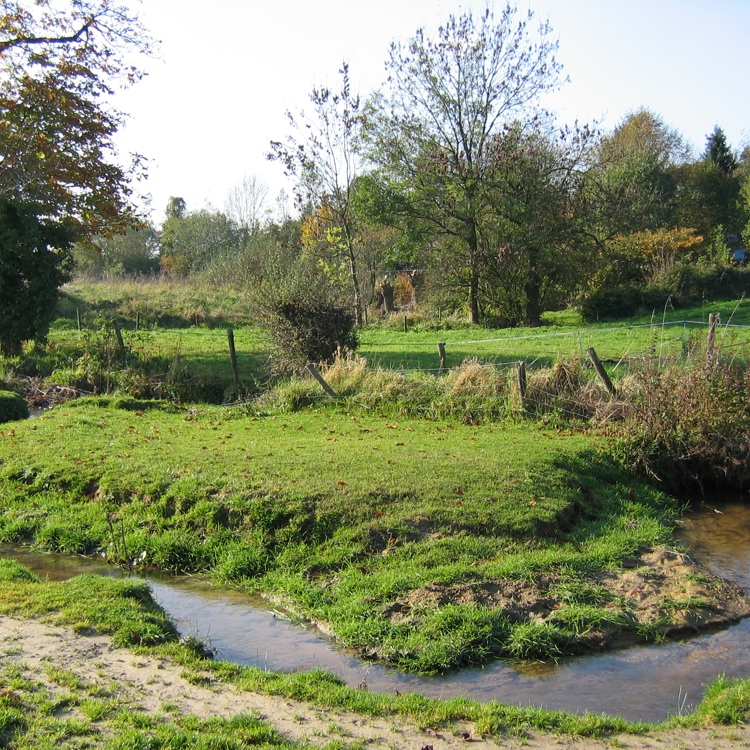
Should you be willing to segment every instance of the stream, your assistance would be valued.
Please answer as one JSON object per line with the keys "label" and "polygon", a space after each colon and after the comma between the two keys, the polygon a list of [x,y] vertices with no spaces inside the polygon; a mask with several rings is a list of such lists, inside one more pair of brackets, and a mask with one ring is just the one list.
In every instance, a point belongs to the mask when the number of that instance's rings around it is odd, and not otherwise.
{"label": "stream", "polygon": [[[481,701],[495,700],[521,706],[540,706],[580,713],[618,715],[628,720],[658,722],[675,713],[690,712],[700,701],[706,684],[721,674],[741,678],[750,676],[750,618],[722,631],[681,642],[633,647],[626,650],[566,659],[557,664],[520,665],[505,661],[432,678],[402,673],[363,661],[337,646],[318,631],[292,623],[281,614],[270,611],[267,601],[211,585],[197,577],[152,575],[145,576],[157,600],[169,614],[182,634],[208,640],[219,658],[275,671],[302,671],[317,667],[331,670],[353,688],[365,682],[369,690],[381,692],[417,692],[434,697],[464,696]],[[677,536],[691,548],[693,557],[714,572],[750,591],[750,505],[734,502],[686,514]],[[61,580],[82,573],[124,576],[129,573],[96,560],[37,552],[0,544],[0,555],[14,558],[49,580]]]}

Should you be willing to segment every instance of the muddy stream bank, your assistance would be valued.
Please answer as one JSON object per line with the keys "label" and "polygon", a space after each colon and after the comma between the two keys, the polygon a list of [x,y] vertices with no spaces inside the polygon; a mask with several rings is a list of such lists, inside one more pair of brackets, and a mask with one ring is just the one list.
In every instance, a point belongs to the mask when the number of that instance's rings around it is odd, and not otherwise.
{"label": "muddy stream bank", "polygon": [[[633,720],[660,722],[670,714],[690,711],[701,699],[706,684],[722,673],[732,677],[750,677],[750,618],[717,633],[701,635],[688,640],[563,660],[558,664],[523,665],[501,662],[440,677],[425,677],[400,673],[363,661],[338,648],[319,632],[290,622],[280,613],[271,612],[267,601],[211,585],[194,577],[146,576],[156,598],[184,634],[208,640],[219,658],[278,671],[299,671],[320,667],[333,671],[353,687],[365,683],[370,690],[382,692],[416,692],[435,697],[462,695],[481,701],[498,700],[508,704],[540,706],[577,712],[605,713]],[[750,505],[727,503],[715,508],[705,508],[686,515],[677,535],[690,546],[694,558],[715,574],[732,581],[750,592]],[[124,576],[128,574],[100,561],[34,552],[3,545],[0,549],[2,556],[14,557],[44,577],[57,581],[85,572]]]}

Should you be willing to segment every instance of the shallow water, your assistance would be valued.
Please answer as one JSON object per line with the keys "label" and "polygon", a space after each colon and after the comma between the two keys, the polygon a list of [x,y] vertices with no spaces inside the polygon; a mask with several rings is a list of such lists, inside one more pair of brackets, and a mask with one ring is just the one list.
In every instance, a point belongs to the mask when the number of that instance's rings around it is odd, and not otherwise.
{"label": "shallow water", "polygon": [[[482,701],[495,700],[517,705],[530,705],[579,712],[604,713],[638,721],[661,721],[673,713],[690,711],[700,700],[706,684],[722,673],[732,677],[750,677],[750,619],[721,632],[658,646],[640,646],[621,651],[566,660],[558,664],[524,666],[503,662],[433,678],[398,673],[360,660],[336,646],[317,631],[294,624],[272,611],[263,600],[211,585],[196,577],[145,576],[160,604],[167,610],[183,634],[208,639],[220,658],[279,671],[298,671],[320,666],[335,672],[352,687],[365,682],[370,690],[385,692],[416,692],[435,697],[462,695]],[[750,507],[736,503],[688,514],[678,535],[694,549],[694,557],[718,574],[750,590]],[[80,558],[18,550],[4,546],[0,554],[13,556],[43,576],[56,581],[83,572],[128,575],[106,563]]]}

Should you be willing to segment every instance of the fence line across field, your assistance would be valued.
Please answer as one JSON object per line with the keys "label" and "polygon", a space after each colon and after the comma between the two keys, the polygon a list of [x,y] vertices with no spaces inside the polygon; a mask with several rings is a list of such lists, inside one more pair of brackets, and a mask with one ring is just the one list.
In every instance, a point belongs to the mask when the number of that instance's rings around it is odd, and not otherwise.
{"label": "fence line across field", "polygon": [[[648,328],[657,329],[669,326],[698,326],[705,327],[710,325],[709,321],[681,320],[677,321],[668,321],[621,326],[615,326],[559,332],[541,333],[518,336],[497,337],[484,339],[458,340],[443,342],[446,347],[454,347],[470,345],[508,342],[587,335],[597,335],[611,332],[624,331]],[[433,342],[419,342],[399,340],[395,341],[378,342],[378,346],[418,348],[423,347],[435,347]],[[750,329],[750,325],[730,323],[721,323],[722,328]]]}

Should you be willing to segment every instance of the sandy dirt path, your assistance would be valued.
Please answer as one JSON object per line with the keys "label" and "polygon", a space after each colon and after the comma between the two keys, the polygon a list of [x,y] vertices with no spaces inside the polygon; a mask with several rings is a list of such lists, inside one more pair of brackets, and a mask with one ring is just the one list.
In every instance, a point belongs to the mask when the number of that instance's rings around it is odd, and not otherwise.
{"label": "sandy dirt path", "polygon": [[644,750],[648,748],[698,750],[750,747],[750,726],[724,728],[655,732],[645,737],[622,735],[593,740],[535,733],[522,737],[476,737],[472,725],[456,725],[437,733],[422,730],[415,724],[396,718],[370,718],[336,710],[322,709],[287,699],[242,691],[230,685],[214,682],[208,686],[193,685],[181,676],[181,668],[163,659],[136,655],[126,650],[114,647],[108,637],[79,635],[70,630],[37,622],[0,616],[0,668],[15,664],[23,664],[24,676],[56,688],[47,677],[49,666],[70,670],[87,683],[118,686],[118,698],[143,711],[166,716],[164,705],[176,706],[183,715],[229,718],[240,713],[253,713],[264,717],[289,740],[303,740],[316,744],[338,739],[345,742],[362,741],[375,750],[425,750],[452,750],[469,745],[476,747],[537,750],[599,750],[616,747]]}

